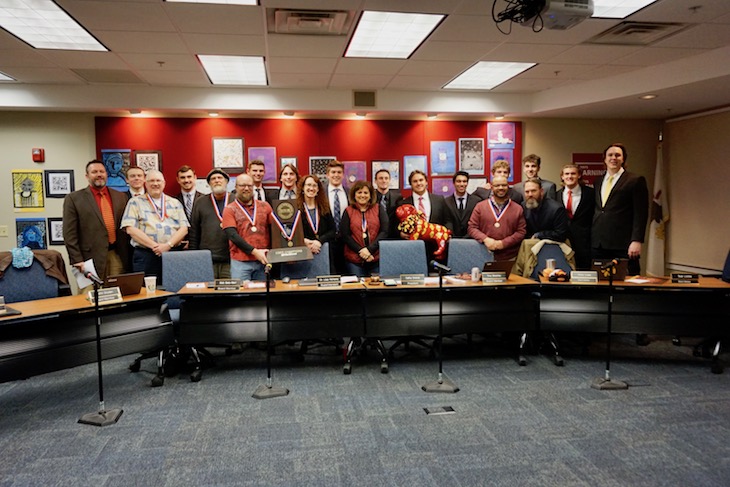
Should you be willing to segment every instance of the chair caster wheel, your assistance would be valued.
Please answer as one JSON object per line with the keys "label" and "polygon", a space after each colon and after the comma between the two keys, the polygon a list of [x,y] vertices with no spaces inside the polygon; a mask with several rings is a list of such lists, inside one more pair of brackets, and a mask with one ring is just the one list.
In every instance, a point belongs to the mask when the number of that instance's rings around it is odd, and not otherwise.
{"label": "chair caster wheel", "polygon": [[190,374],[190,378],[191,382],[199,382],[202,378],[202,370],[195,370]]}
{"label": "chair caster wheel", "polygon": [[526,366],[528,362],[527,361],[526,357],[522,356],[519,356],[518,359],[518,364],[521,366]]}
{"label": "chair caster wheel", "polygon": [[387,374],[389,371],[389,367],[387,363],[383,362],[382,364],[381,362],[380,370],[382,374]]}
{"label": "chair caster wheel", "polygon": [[141,363],[138,361],[136,361],[132,363],[128,367],[131,372],[139,372],[139,371],[141,367]]}
{"label": "chair caster wheel", "polygon": [[711,372],[714,374],[722,374],[724,370],[724,368],[721,364],[717,363],[713,363],[711,367]]}
{"label": "chair caster wheel", "polygon": [[151,387],[159,387],[163,386],[165,380],[164,375],[157,375],[151,379]]}
{"label": "chair caster wheel", "polygon": [[673,345],[678,347],[682,345],[681,339],[678,337],[676,337],[672,339],[672,343]]}
{"label": "chair caster wheel", "polygon": [[564,361],[562,357],[557,355],[554,358],[554,364],[557,366],[564,366]]}
{"label": "chair caster wheel", "polygon": [[343,374],[346,375],[350,375],[352,370],[352,364],[350,363],[346,363],[343,367]]}

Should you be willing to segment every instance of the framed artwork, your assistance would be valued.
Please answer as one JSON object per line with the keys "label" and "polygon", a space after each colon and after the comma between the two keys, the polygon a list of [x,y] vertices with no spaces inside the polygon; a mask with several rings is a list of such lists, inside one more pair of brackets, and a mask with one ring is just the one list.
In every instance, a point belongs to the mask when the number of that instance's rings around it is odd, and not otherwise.
{"label": "framed artwork", "polygon": [[454,189],[452,177],[431,177],[432,189],[432,194],[439,195],[445,197],[449,196],[454,193]]}
{"label": "framed artwork", "polygon": [[344,184],[348,186],[352,186],[356,181],[361,180],[367,181],[366,173],[367,171],[366,165],[366,161],[343,161],[344,169]]}
{"label": "framed artwork", "polygon": [[336,156],[309,156],[309,170],[310,174],[313,174],[318,176],[320,180],[324,183],[327,181],[326,176],[327,169],[327,165],[331,160],[336,160]]}
{"label": "framed artwork", "polygon": [[47,220],[47,230],[49,245],[64,245],[63,230],[63,219],[56,217],[48,217]]}
{"label": "framed artwork", "polygon": [[420,170],[427,174],[427,156],[423,155],[411,155],[407,156],[404,156],[403,179],[403,189],[411,189],[411,186],[408,181],[409,175],[415,170]]}
{"label": "framed artwork", "polygon": [[285,157],[281,157],[280,160],[280,169],[287,165],[292,165],[296,167],[297,163],[297,157],[292,156],[289,156]]}
{"label": "framed artwork", "polygon": [[15,211],[26,212],[38,212],[44,209],[43,170],[11,170],[12,178],[12,184],[13,198]]}
{"label": "framed artwork", "polygon": [[262,181],[264,183],[276,183],[278,174],[277,166],[276,147],[249,147],[248,152],[248,159],[249,165],[253,160],[258,160],[264,163],[265,170],[264,177]]}
{"label": "framed artwork", "polygon": [[[207,181],[207,179],[203,178],[197,178],[195,184],[196,191],[197,191],[206,195],[211,193],[212,191]],[[234,179],[235,181],[235,178],[231,178]]]}
{"label": "framed artwork", "polygon": [[212,147],[213,167],[224,169],[238,169],[243,170],[244,166],[244,138],[217,137],[212,137]]}
{"label": "framed artwork", "polygon": [[431,141],[431,175],[452,175],[456,170],[456,143],[453,141]]}
{"label": "framed artwork", "polygon": [[470,176],[466,191],[471,194],[478,188],[484,186],[487,182],[487,178],[483,177],[471,178]]}
{"label": "framed artwork", "polygon": [[375,186],[375,181],[376,173],[383,169],[387,170],[390,174],[390,178],[389,189],[399,189],[400,185],[400,163],[396,159],[391,161],[372,161],[371,166],[372,182]]}
{"label": "framed artwork", "polygon": [[162,171],[162,151],[142,150],[134,151],[134,161],[133,166],[143,169],[145,173],[151,170],[155,170]]}
{"label": "framed artwork", "polygon": [[126,192],[129,188],[126,179],[126,171],[130,166],[131,149],[101,149],[102,161],[106,168],[108,177],[107,180],[107,186],[112,189],[122,192]]}
{"label": "framed artwork", "polygon": [[513,159],[513,150],[490,150],[490,175],[492,167],[496,161],[500,160],[504,160],[509,163],[510,171],[510,175],[507,182],[511,183],[515,181],[515,171]]}
{"label": "framed artwork", "polygon": [[488,149],[515,149],[515,124],[512,122],[487,122],[487,131]]}
{"label": "framed artwork", "polygon": [[73,170],[44,170],[45,186],[45,194],[46,198],[63,198],[68,194],[74,191],[74,174]]}
{"label": "framed artwork", "polygon": [[485,171],[484,142],[484,138],[459,138],[459,169],[466,172],[471,175],[483,175]]}
{"label": "framed artwork", "polygon": [[16,218],[17,247],[27,247],[33,250],[46,249],[46,223],[44,218]]}

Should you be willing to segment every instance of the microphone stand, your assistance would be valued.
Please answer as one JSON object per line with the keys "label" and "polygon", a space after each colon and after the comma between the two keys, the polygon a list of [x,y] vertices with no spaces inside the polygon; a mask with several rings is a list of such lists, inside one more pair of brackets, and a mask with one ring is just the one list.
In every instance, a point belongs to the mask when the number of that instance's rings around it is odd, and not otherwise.
{"label": "microphone stand", "polygon": [[454,383],[443,375],[443,358],[442,353],[443,331],[443,274],[451,269],[441,264],[438,264],[433,261],[432,266],[436,268],[439,276],[439,327],[437,339],[438,341],[438,356],[439,366],[438,379],[434,382],[430,382],[425,384],[421,387],[423,391],[434,393],[457,393],[460,389]]}
{"label": "microphone stand", "polygon": [[617,260],[612,260],[610,264],[605,268],[609,270],[609,295],[607,321],[607,336],[606,359],[606,368],[604,377],[600,377],[593,380],[591,387],[600,390],[623,390],[628,389],[628,384],[622,381],[612,380],[610,376],[611,345],[612,331],[612,308],[614,296],[613,279],[615,268],[617,264]]}
{"label": "microphone stand", "polygon": [[120,409],[106,410],[104,400],[102,365],[101,340],[100,327],[101,329],[101,316],[99,306],[98,292],[101,281],[95,276],[86,276],[92,281],[94,288],[94,311],[96,327],[96,344],[97,364],[99,403],[99,407],[98,412],[85,414],[78,421],[78,423],[92,425],[101,427],[114,424],[118,421],[124,411]]}
{"label": "microphone stand", "polygon": [[267,381],[265,385],[259,385],[252,395],[253,398],[260,399],[265,399],[289,395],[289,390],[281,387],[274,387],[272,384],[271,361],[271,331],[270,308],[270,278],[271,264],[267,264],[265,267],[266,295],[266,326],[267,360]]}

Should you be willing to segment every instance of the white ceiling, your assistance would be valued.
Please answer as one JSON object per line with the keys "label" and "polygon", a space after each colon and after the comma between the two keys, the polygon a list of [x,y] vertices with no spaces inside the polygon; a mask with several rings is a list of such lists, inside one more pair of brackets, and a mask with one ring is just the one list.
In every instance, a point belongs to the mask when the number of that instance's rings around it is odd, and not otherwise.
{"label": "white ceiling", "polygon": [[[376,90],[376,108],[366,110],[371,117],[414,118],[434,111],[446,118],[485,118],[501,112],[513,117],[668,118],[730,105],[730,0],[661,0],[625,20],[684,23],[685,30],[648,46],[592,45],[586,41],[618,24],[619,20],[589,19],[566,31],[546,30],[537,33],[516,24],[509,35],[501,34],[491,18],[493,0],[260,0],[261,7],[167,3],[160,0],[57,0],[59,4],[111,51],[102,53],[36,50],[0,29],[0,70],[19,81],[15,83],[0,83],[0,109],[25,110],[83,111],[120,115],[133,108],[160,115],[194,116],[215,109],[225,116],[280,116],[285,109],[305,117],[350,116],[355,109],[351,90]],[[267,34],[266,8],[355,11],[356,19],[363,9],[442,13],[448,16],[409,60],[342,58],[353,28],[344,36]],[[194,55],[198,54],[264,55],[270,86],[265,88],[212,87]],[[535,67],[488,92],[451,92],[440,88],[477,61],[534,61]],[[657,93],[655,100],[638,100],[640,94]]]}

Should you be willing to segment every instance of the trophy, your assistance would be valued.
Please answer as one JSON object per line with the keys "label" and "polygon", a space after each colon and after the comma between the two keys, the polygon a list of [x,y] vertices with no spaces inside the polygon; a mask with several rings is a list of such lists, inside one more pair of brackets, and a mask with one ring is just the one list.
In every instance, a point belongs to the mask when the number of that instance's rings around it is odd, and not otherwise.
{"label": "trophy", "polygon": [[273,221],[271,225],[271,248],[266,257],[270,263],[292,262],[304,260],[311,260],[313,257],[311,251],[304,244],[304,239],[302,227],[302,214],[294,205],[292,200],[276,200],[273,204]]}

